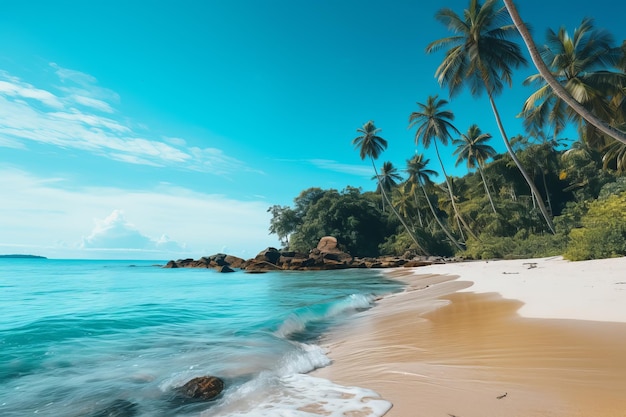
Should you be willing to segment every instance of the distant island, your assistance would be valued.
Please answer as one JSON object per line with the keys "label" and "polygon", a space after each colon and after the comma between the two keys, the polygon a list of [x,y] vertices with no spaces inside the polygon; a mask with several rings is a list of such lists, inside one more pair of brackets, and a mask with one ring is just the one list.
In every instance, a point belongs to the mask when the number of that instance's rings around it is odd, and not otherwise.
{"label": "distant island", "polygon": [[42,256],[33,255],[25,254],[10,254],[6,255],[0,255],[0,258],[10,258],[29,259],[47,259],[46,257]]}

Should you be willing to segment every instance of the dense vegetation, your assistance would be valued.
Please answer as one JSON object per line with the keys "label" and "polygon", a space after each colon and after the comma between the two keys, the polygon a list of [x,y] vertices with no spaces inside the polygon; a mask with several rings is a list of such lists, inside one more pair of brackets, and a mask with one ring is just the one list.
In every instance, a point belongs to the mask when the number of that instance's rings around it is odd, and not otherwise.
{"label": "dense vegetation", "polygon": [[[427,47],[427,53],[444,50],[445,56],[436,73],[442,87],[448,88],[451,98],[466,86],[474,96],[486,92],[507,152],[499,155],[489,144],[493,136],[474,124],[465,132],[458,131],[447,101],[437,96],[427,97],[409,117],[409,127],[415,129],[415,143],[426,148],[434,146],[444,181],[434,182],[436,172],[422,153],[412,156],[401,171],[390,162],[384,162],[379,173],[376,162],[388,145],[372,120],[360,127],[353,142],[361,157],[371,161],[378,184],[376,192],[364,192],[351,186],[341,191],[313,188],[303,191],[294,201],[294,207],[272,206],[270,232],[277,234],[284,246],[293,250],[308,251],[323,235],[333,235],[352,254],[366,256],[385,254],[458,255],[473,259],[545,256],[564,254],[568,259],[577,260],[626,255],[626,144],[623,139],[626,128],[626,40],[618,47],[609,32],[594,27],[592,19],[585,19],[572,35],[564,28],[548,31],[546,44],[539,48],[540,55],[552,76],[569,96],[557,95],[539,73],[524,81],[536,89],[519,108],[526,130],[523,135],[509,136],[502,124],[495,99],[511,81],[513,70],[527,64],[521,48],[516,42],[517,29],[510,21],[506,7],[498,7],[496,0],[487,0],[484,4],[470,0],[469,7],[460,14],[444,8],[435,16],[452,32],[450,37],[436,40]],[[457,164],[466,164],[469,173],[461,178],[448,176],[438,146],[453,144]],[[571,143],[561,136],[568,123],[577,126],[578,138]],[[566,103],[573,98],[582,106],[582,111],[573,109]],[[600,130],[590,116],[607,125],[608,129]]]}

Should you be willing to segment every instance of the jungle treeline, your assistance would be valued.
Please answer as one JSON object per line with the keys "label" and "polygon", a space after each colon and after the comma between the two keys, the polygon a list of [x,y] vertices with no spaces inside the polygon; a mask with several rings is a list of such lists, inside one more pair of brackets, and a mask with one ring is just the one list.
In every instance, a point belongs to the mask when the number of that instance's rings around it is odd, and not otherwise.
{"label": "jungle treeline", "polygon": [[[345,250],[357,256],[412,255],[462,256],[469,259],[520,258],[562,255],[571,260],[592,259],[626,255],[626,40],[618,45],[609,31],[595,27],[593,20],[587,17],[572,32],[566,28],[548,29],[545,44],[536,47],[525,35],[524,39],[539,72],[523,81],[533,89],[517,116],[523,119],[524,133],[512,135],[505,130],[496,102],[511,84],[513,71],[528,64],[518,34],[526,29],[510,0],[503,6],[496,0],[484,1],[470,0],[467,8],[459,13],[447,8],[441,9],[434,17],[450,30],[450,36],[430,42],[425,53],[445,52],[441,63],[434,75],[452,100],[463,89],[468,89],[473,96],[486,95],[498,128],[498,133],[484,132],[475,124],[464,130],[456,128],[449,101],[436,95],[425,98],[408,117],[408,127],[414,130],[417,149],[434,147],[437,160],[431,161],[418,152],[408,158],[402,167],[387,161],[377,165],[388,144],[381,131],[371,119],[358,129],[352,141],[362,160],[370,160],[377,187],[375,193],[348,186],[342,190],[312,188],[302,191],[294,200],[293,206],[271,206],[270,232],[277,235],[285,248],[297,251],[310,251],[322,236],[334,235]],[[465,164],[469,172],[461,178],[448,175],[440,153],[453,150],[453,165]],[[499,155],[490,144],[501,139],[507,151]],[[575,126],[576,138],[562,137],[568,126]]]}

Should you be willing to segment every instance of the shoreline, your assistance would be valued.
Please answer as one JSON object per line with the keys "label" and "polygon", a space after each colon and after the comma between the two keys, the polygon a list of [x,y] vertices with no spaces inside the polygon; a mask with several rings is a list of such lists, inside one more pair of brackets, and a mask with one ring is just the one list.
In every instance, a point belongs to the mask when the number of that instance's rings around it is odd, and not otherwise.
{"label": "shoreline", "polygon": [[626,280],[622,277],[626,267],[626,257],[573,263],[557,257],[527,260],[466,262],[386,271],[386,276],[406,283],[405,291],[382,298],[374,308],[358,314],[326,336],[322,343],[334,363],[311,373],[342,385],[360,386],[375,391],[394,405],[386,417],[422,416],[493,417],[524,415],[552,417],[568,417],[593,415],[622,416],[626,406],[623,389],[626,385]]}

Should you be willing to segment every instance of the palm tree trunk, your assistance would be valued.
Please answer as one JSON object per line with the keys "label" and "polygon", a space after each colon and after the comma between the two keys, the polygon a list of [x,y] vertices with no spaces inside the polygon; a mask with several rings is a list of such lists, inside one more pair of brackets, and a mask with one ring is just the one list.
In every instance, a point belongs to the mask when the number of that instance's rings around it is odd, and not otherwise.
{"label": "palm tree trunk", "polygon": [[449,239],[458,249],[462,251],[465,249],[461,245],[451,234],[443,224],[439,218],[429,198],[425,188],[421,182],[419,184],[422,190],[427,201],[434,218],[440,227]]}
{"label": "palm tree trunk", "polygon": [[416,206],[417,216],[418,214],[418,220],[421,228],[424,228],[424,226],[420,208],[419,207],[419,201],[417,195],[417,194],[415,191],[414,184],[413,186],[413,193]]}
{"label": "palm tree trunk", "polygon": [[484,86],[487,87],[489,100],[500,132],[508,152],[511,157],[531,189],[531,195],[535,196],[540,210],[549,228],[553,234],[556,234],[555,228],[551,218],[547,211],[539,192],[529,175],[523,167],[513,150],[507,136],[494,100],[492,95],[487,85]]}
{"label": "palm tree trunk", "polygon": [[384,199],[387,201],[388,205],[392,210],[394,214],[398,219],[404,227],[407,232],[416,245],[419,250],[425,255],[429,255],[427,251],[421,246],[412,232],[406,223],[402,218],[395,208],[391,203],[380,181],[380,177],[378,175],[377,169],[375,165],[374,159],[370,157],[375,173],[377,179]]}
{"label": "palm tree trunk", "polygon": [[550,195],[547,184],[546,180],[546,176],[544,171],[542,169],[542,175],[543,183],[549,210],[551,215],[553,215],[554,212],[552,207]]}
{"label": "palm tree trunk", "polygon": [[487,195],[494,214],[498,214],[495,207],[492,197],[487,184],[486,181],[484,174],[481,168],[480,164],[477,164],[477,168],[479,172]]}
{"label": "palm tree trunk", "polygon": [[440,163],[444,176],[447,186],[453,209],[461,235],[464,241],[466,239],[463,235],[462,229],[460,224],[458,224],[459,220],[461,222],[468,232],[474,239],[479,240],[477,236],[474,234],[460,214],[457,209],[453,192],[451,184],[448,177],[437,146],[437,140],[434,141],[435,146],[436,154]]}
{"label": "palm tree trunk", "polygon": [[521,18],[512,0],[504,0],[505,5],[516,27],[520,33],[526,45],[535,66],[544,79],[552,89],[556,95],[575,111],[579,115],[602,132],[620,142],[626,144],[626,133],[614,128],[597,117],[583,106],[575,99],[569,93],[555,78],[544,62],[534,42],[530,33]]}

